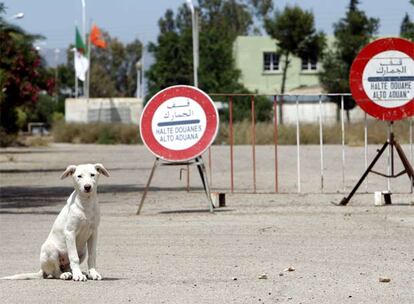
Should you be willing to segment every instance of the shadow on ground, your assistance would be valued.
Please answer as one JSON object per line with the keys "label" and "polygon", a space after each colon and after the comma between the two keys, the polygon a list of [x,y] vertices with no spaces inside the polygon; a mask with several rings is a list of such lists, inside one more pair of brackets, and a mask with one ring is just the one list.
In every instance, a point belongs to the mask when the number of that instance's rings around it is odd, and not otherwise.
{"label": "shadow on ground", "polygon": [[[159,214],[183,214],[202,213],[210,213],[210,210],[208,209],[188,209],[184,210],[179,210],[163,211],[157,213]],[[235,210],[233,209],[219,209],[215,208],[214,210],[215,214],[217,212],[221,213],[222,212],[230,212]]]}
{"label": "shadow on ground", "polygon": [[[28,208],[48,206],[52,206],[64,203],[73,191],[73,187],[68,186],[66,187],[57,186],[49,187],[43,187],[11,186],[9,187],[2,187],[0,190],[0,213],[11,213],[4,210],[5,209],[18,208]],[[131,184],[124,185],[103,185],[99,186],[98,193],[104,194],[109,193],[117,194],[122,193],[138,193],[143,191],[144,187]],[[161,188],[157,187],[150,187],[149,191],[183,191],[183,187],[165,187]],[[202,188],[192,188],[192,190],[198,191],[202,190]],[[105,203],[103,200],[101,203]]]}
{"label": "shadow on ground", "polygon": [[[34,168],[28,169],[22,168],[20,169],[0,169],[0,173],[9,174],[18,174],[39,173],[47,173],[56,172],[60,174],[64,172],[64,168],[60,168],[40,169],[32,169]],[[107,171],[148,171],[152,168],[148,167],[128,168],[113,168],[109,167]]]}

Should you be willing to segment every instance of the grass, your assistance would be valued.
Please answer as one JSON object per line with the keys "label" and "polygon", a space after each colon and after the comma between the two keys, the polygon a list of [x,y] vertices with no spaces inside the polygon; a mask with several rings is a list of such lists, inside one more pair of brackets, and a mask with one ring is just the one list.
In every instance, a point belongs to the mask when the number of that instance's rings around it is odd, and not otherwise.
{"label": "grass", "polygon": [[[381,144],[386,140],[388,127],[387,122],[373,120],[368,122],[368,144]],[[360,146],[364,144],[364,122],[345,124],[345,143],[349,145]],[[240,145],[252,143],[252,127],[249,121],[233,123],[233,138],[234,144]],[[256,124],[256,144],[261,145],[274,144],[274,127],[272,122],[260,122]],[[300,132],[300,144],[319,144],[320,140],[319,136],[319,124],[301,124],[299,128]],[[341,124],[323,125],[323,142],[326,144],[341,144],[342,140]],[[278,143],[282,145],[292,145],[296,144],[296,125],[278,125]],[[393,130],[400,143],[409,143],[409,121],[400,121],[394,123]],[[217,144],[229,144],[229,136],[230,132],[228,123],[221,123],[219,133],[215,142]]]}
{"label": "grass", "polygon": [[57,122],[53,125],[52,134],[55,142],[82,143],[114,144],[136,144],[141,143],[138,126],[130,124],[102,123],[85,124]]}
{"label": "grass", "polygon": [[[54,124],[52,131],[54,142],[115,144],[137,144],[142,142],[140,138],[138,126],[125,124],[117,124],[97,123],[89,124],[65,123],[60,121]],[[234,122],[233,129],[233,142],[237,145],[252,144],[252,127],[250,121]],[[345,141],[346,145],[360,146],[364,144],[364,126],[363,122],[345,124]],[[368,123],[368,144],[381,144],[386,140],[388,127],[386,122],[371,120]],[[256,144],[261,145],[268,145],[274,143],[274,127],[272,122],[260,122],[256,124]],[[305,145],[308,144],[319,144],[319,124],[300,124],[300,143]],[[296,125],[278,125],[278,143],[282,145],[292,145],[296,144]],[[325,144],[341,144],[341,124],[334,124],[323,126],[323,140]],[[394,123],[393,129],[400,143],[409,143],[409,121],[400,121]],[[221,123],[215,144],[229,144],[230,129],[228,123]]]}

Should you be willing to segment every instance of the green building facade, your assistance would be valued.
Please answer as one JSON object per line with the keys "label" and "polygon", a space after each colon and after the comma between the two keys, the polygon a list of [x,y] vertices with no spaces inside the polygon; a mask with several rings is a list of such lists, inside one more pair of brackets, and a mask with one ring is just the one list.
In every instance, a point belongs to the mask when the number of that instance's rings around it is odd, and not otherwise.
{"label": "green building facade", "polygon": [[[248,89],[259,94],[275,94],[280,93],[282,81],[283,62],[285,58],[277,56],[277,50],[276,41],[267,36],[238,36],[235,41],[233,47],[236,68],[241,71],[240,82]],[[292,56],[290,60],[285,87],[285,93],[320,93],[322,89],[318,77],[318,73],[320,66],[319,62],[303,58]]]}

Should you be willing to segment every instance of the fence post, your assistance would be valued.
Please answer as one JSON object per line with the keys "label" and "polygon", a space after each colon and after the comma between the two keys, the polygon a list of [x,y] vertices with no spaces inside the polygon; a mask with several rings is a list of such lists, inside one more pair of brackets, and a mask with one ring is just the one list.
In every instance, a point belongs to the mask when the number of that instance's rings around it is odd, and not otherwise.
{"label": "fence post", "polygon": [[322,95],[319,95],[319,121],[320,141],[320,162],[321,168],[320,166],[321,184],[321,192],[323,192],[324,186],[324,162],[323,143],[323,135],[322,116]]}
{"label": "fence post", "polygon": [[210,187],[212,190],[213,185],[212,172],[212,160],[211,145],[208,149],[208,159],[209,175]]}
{"label": "fence post", "polygon": [[299,97],[300,96],[296,95],[296,128],[296,132],[297,152],[297,189],[299,194],[301,192],[301,188],[300,163],[300,138],[299,119]]}
{"label": "fence post", "polygon": [[230,140],[230,171],[231,169],[230,177],[231,189],[231,193],[234,193],[234,173],[233,154],[233,98],[234,97],[230,96],[229,103],[229,116]]}
{"label": "fence post", "polygon": [[[365,111],[364,116],[364,154],[365,170],[365,172],[368,166],[368,127],[367,118],[367,114]],[[365,185],[365,189],[367,193],[368,191],[368,175],[365,180],[366,181]]]}
{"label": "fence post", "polygon": [[255,149],[256,135],[255,125],[256,121],[255,116],[255,102],[253,94],[251,97],[251,109],[252,129],[252,147],[253,167],[253,192],[256,193],[256,153]]}
{"label": "fence post", "polygon": [[[409,130],[409,142],[410,146],[409,150],[410,156],[410,161],[412,165],[414,163],[413,160],[413,118],[410,119]],[[409,192],[413,193],[413,188],[414,188],[413,184],[413,180],[411,180],[411,187],[410,185],[411,191]]]}
{"label": "fence post", "polygon": [[342,145],[342,176],[343,192],[345,192],[345,135],[344,116],[344,95],[341,95],[341,127]]}
{"label": "fence post", "polygon": [[274,116],[274,151],[275,177],[275,193],[278,193],[278,133],[277,114],[277,95],[275,95],[274,98],[273,112]]}

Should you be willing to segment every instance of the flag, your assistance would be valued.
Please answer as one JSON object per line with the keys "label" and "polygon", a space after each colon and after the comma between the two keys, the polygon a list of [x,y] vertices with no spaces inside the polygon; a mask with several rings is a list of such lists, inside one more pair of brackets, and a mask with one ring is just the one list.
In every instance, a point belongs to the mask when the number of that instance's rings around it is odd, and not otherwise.
{"label": "flag", "polygon": [[90,35],[90,41],[96,46],[100,48],[106,48],[106,43],[103,38],[100,29],[94,24],[92,27]]}
{"label": "flag", "polygon": [[76,76],[80,81],[85,81],[86,77],[86,74],[89,68],[89,60],[86,55],[86,50],[87,50],[82,38],[81,33],[80,35],[79,31],[77,27],[76,28],[75,46],[74,63]]}

